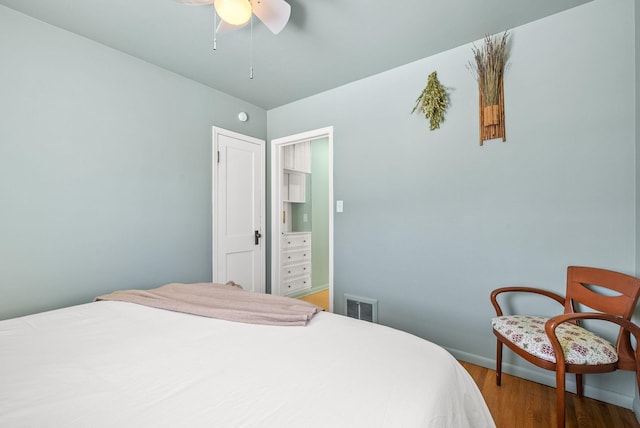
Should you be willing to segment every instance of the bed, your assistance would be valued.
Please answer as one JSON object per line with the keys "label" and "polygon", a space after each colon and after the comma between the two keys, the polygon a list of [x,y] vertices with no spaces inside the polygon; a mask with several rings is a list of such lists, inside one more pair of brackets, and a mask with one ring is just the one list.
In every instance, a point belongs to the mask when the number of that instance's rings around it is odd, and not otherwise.
{"label": "bed", "polygon": [[315,313],[305,326],[284,326],[232,321],[167,310],[119,300],[103,300],[9,320],[0,321],[0,427],[108,427],[112,428],[179,427],[323,427],[403,427],[495,427],[492,418],[478,389],[464,368],[443,348],[412,335],[391,328],[325,312]]}

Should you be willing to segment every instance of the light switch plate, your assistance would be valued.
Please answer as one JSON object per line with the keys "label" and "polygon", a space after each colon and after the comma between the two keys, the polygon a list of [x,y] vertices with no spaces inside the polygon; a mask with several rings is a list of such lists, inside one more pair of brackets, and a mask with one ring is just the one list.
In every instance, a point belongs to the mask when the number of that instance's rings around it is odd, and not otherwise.
{"label": "light switch plate", "polygon": [[340,213],[343,212],[343,202],[342,200],[338,200],[337,202],[336,200],[336,211]]}

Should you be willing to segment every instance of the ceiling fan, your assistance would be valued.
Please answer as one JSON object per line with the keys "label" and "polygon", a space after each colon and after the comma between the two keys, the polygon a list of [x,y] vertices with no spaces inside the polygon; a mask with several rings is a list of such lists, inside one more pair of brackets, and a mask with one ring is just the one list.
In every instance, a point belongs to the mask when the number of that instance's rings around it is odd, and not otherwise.
{"label": "ceiling fan", "polygon": [[213,4],[216,12],[221,21],[216,30],[216,34],[231,31],[242,27],[249,22],[252,14],[256,15],[272,33],[277,34],[282,30],[287,23],[289,19],[291,11],[291,6],[284,0],[175,0],[180,3],[191,5],[202,5]]}

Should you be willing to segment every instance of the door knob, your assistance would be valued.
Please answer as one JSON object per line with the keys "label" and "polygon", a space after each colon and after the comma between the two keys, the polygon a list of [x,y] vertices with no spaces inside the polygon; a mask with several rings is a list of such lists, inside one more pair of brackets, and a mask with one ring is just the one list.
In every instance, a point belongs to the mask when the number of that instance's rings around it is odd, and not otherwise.
{"label": "door knob", "polygon": [[260,241],[259,241],[262,236],[258,230],[255,230],[254,237],[254,241],[255,245],[259,245],[260,243]]}

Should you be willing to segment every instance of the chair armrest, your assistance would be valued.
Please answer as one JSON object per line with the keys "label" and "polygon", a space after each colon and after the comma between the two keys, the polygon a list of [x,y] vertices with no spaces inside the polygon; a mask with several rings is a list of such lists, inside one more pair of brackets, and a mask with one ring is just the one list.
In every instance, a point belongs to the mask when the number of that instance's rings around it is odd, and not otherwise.
{"label": "chair armrest", "polygon": [[[578,320],[593,319],[608,321],[617,324],[624,330],[634,336],[636,343],[640,344],[640,328],[634,323],[619,316],[607,313],[591,312],[575,313],[559,315],[551,318],[545,323],[545,331],[550,340],[556,356],[556,366],[557,370],[565,371],[565,361],[564,352],[555,333],[556,328],[561,324],[567,322],[574,322]],[[627,370],[636,370],[637,361],[640,361],[640,346],[636,346],[636,350],[631,350],[632,354],[627,354],[624,349],[617,349],[624,353],[619,355],[619,368]],[[640,372],[638,372],[638,382],[640,387]]]}
{"label": "chair armrest", "polygon": [[491,302],[495,309],[498,316],[502,316],[503,312],[499,305],[497,300],[497,296],[502,293],[509,292],[524,292],[536,294],[551,298],[559,303],[564,307],[565,303],[565,298],[559,294],[545,290],[540,289],[531,287],[512,286],[510,287],[504,287],[496,289],[491,293]]}

